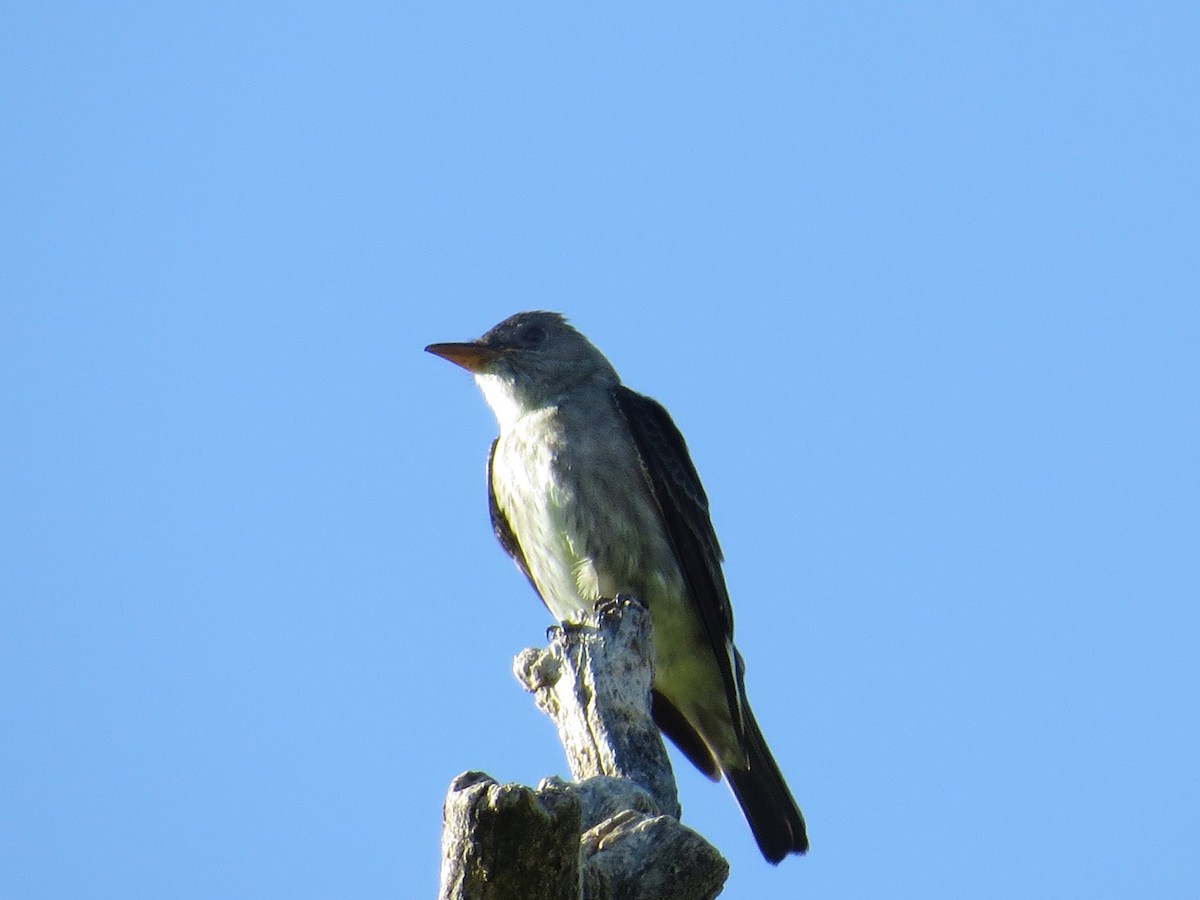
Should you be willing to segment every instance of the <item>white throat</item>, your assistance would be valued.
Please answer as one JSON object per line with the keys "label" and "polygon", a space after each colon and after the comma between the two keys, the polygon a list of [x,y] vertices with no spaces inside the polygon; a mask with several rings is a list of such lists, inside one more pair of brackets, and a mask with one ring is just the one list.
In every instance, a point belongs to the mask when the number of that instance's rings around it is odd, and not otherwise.
{"label": "white throat", "polygon": [[513,389],[513,382],[509,379],[488,373],[478,373],[473,376],[497,420],[502,434],[510,431],[525,412]]}

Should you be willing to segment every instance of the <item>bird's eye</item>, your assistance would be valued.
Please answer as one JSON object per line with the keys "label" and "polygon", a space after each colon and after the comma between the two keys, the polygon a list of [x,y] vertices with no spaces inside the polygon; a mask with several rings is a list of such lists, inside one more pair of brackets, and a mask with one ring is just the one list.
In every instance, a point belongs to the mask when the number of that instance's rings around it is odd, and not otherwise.
{"label": "bird's eye", "polygon": [[531,348],[539,346],[546,339],[546,332],[541,326],[535,325],[527,325],[521,332],[519,336],[520,341],[523,346]]}

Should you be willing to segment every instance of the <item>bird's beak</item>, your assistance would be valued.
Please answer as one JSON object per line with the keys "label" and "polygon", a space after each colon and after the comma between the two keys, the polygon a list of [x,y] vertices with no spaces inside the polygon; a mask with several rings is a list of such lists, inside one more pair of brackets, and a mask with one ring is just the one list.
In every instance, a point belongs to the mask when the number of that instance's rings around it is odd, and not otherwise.
{"label": "bird's beak", "polygon": [[501,351],[497,349],[478,342],[450,342],[432,344],[425,347],[426,351],[443,358],[471,372],[479,372],[491,361],[497,357]]}

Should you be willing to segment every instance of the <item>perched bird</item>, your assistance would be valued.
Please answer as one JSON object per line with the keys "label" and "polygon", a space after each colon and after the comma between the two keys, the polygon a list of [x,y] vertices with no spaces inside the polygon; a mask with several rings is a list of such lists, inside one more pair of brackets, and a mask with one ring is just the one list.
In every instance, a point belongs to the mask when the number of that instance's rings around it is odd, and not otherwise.
{"label": "perched bird", "polygon": [[610,361],[558,313],[537,311],[515,314],[474,341],[430,344],[426,350],[471,371],[498,421],[500,434],[491,446],[488,464],[489,507],[495,534],[552,613],[560,621],[602,599],[631,594],[650,609],[654,647],[653,717],[660,728],[700,770],[714,780],[725,775],[764,855],[772,864],[809,849],[804,820],[750,710],[743,681],[744,663],[733,642],[732,612],[721,567],[722,555],[708,512],[708,501],[681,435],[662,405],[623,386]]}

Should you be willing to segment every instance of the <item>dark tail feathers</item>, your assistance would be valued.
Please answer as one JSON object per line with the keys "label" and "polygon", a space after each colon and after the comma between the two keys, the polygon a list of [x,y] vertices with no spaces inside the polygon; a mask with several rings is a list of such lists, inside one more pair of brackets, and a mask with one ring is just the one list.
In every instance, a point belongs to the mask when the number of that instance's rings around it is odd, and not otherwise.
{"label": "dark tail feathers", "polygon": [[803,816],[767,746],[759,728],[747,704],[744,708],[746,725],[745,746],[749,768],[725,770],[725,775],[765,858],[774,865],[791,853],[804,854],[809,847]]}

